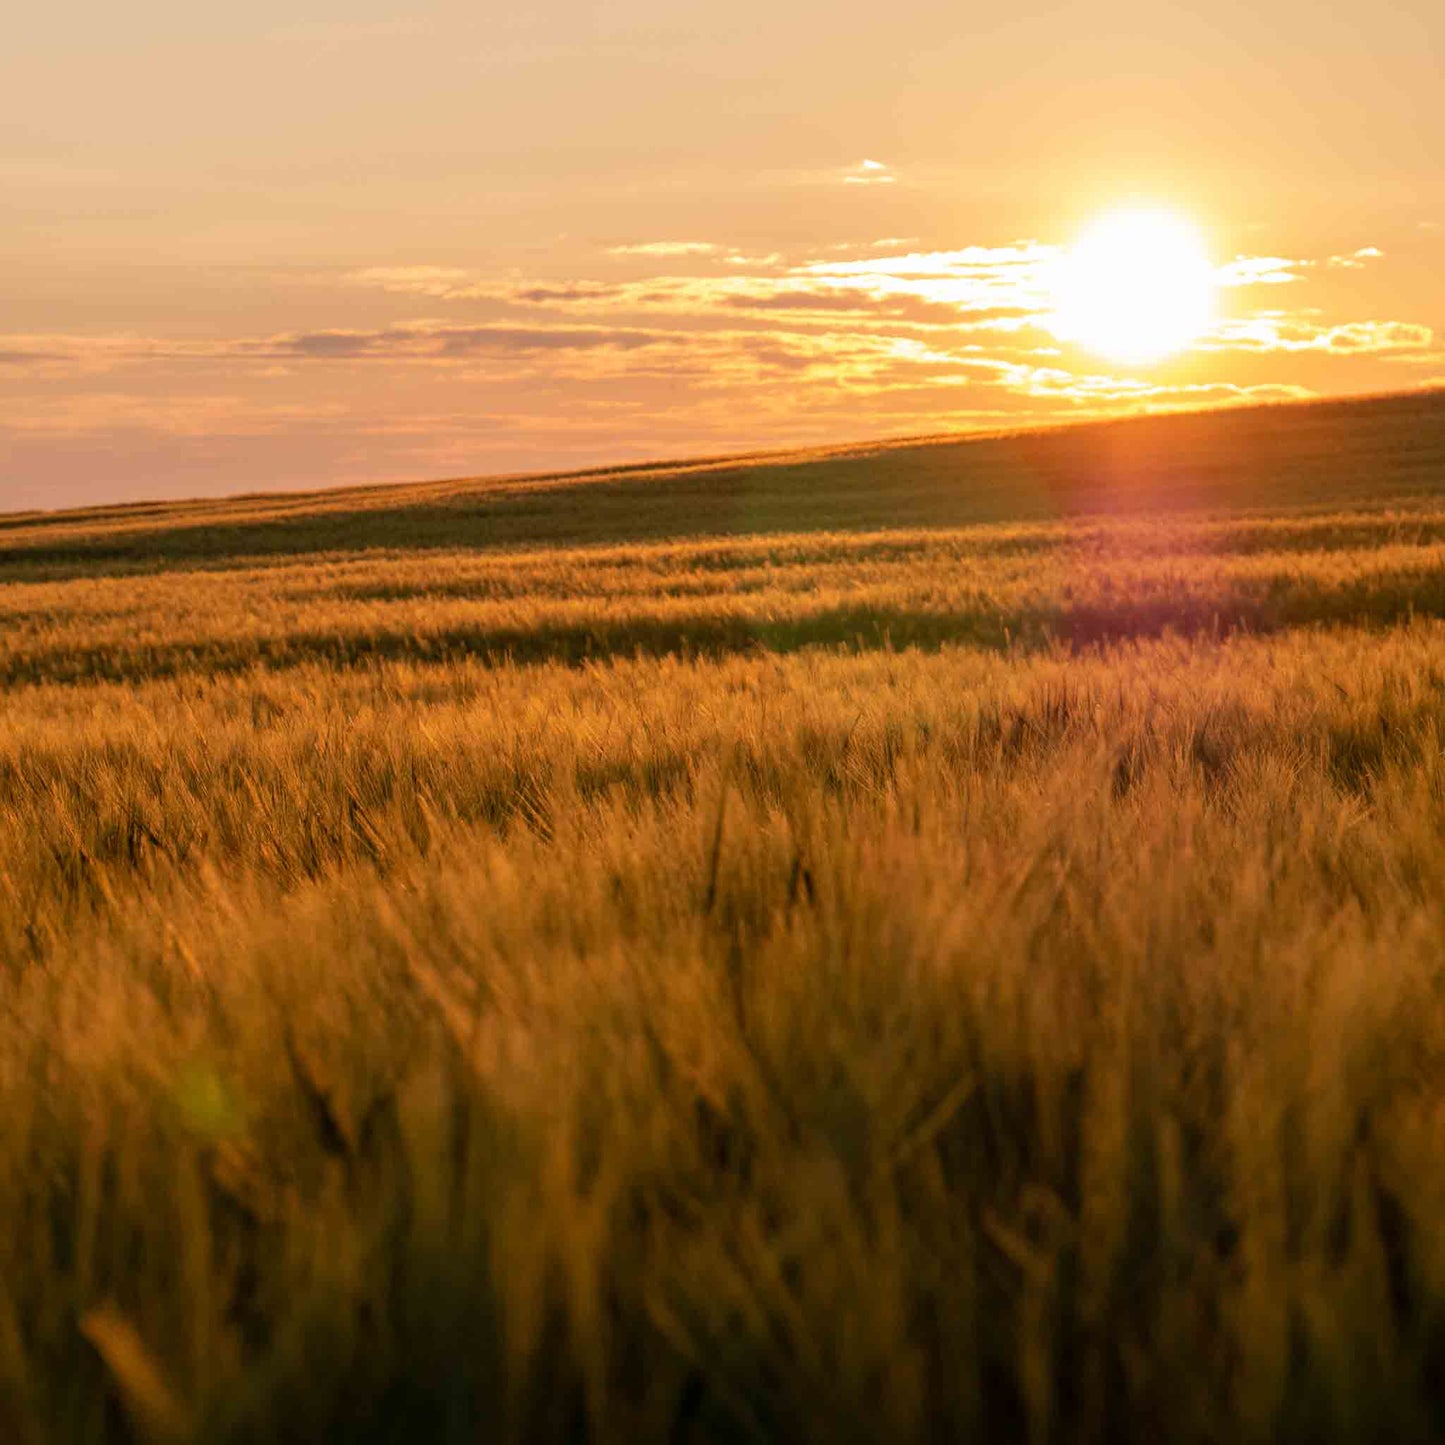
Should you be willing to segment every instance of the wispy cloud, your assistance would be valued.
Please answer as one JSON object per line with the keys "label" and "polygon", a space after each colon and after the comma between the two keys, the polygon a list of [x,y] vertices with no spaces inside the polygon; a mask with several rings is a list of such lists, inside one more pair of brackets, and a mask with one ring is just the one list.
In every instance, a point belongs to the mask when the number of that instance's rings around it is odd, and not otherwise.
{"label": "wispy cloud", "polygon": [[1140,374],[1116,374],[1051,333],[1051,278],[1060,249],[1036,239],[935,250],[898,237],[789,255],[751,255],[719,240],[655,239],[598,247],[589,266],[532,275],[421,261],[345,272],[329,296],[337,324],[207,338],[152,335],[0,335],[0,440],[10,447],[89,446],[96,457],[134,453],[141,435],[192,465],[212,465],[221,439],[267,447],[289,434],[321,449],[343,447],[374,475],[376,448],[416,476],[434,467],[518,465],[563,454],[604,459],[662,450],[815,440],[1280,399],[1391,383],[1390,374],[1438,375],[1445,357],[1434,330],[1413,320],[1349,314],[1352,271],[1388,262],[1376,246],[1322,257],[1238,256],[1217,270],[1224,318],[1182,359]]}
{"label": "wispy cloud", "polygon": [[8,368],[16,370],[31,370],[43,366],[69,363],[76,359],[75,351],[48,350],[33,346],[19,344],[0,349],[0,368]]}
{"label": "wispy cloud", "polygon": [[[332,328],[215,343],[118,336],[95,338],[18,337],[0,345],[0,366],[15,368],[74,365],[101,368],[126,363],[224,359],[281,362],[455,361],[483,357],[595,352],[632,353],[662,348],[716,357],[730,346],[761,356],[757,343],[722,342],[724,337],[766,333],[777,354],[796,360],[801,342],[839,358],[865,335],[896,362],[917,347],[976,371],[980,352],[1007,361],[1021,355],[1061,354],[1050,332],[1050,274],[1059,250],[1032,239],[1005,245],[799,259],[702,274],[677,274],[667,268],[639,278],[547,280],[491,279],[460,267],[425,264],[371,268],[347,275],[352,285],[444,303],[489,306],[493,314],[478,320],[409,320],[382,327]],[[1427,325],[1391,319],[1336,320],[1306,308],[1241,310],[1221,321],[1196,347],[1204,353],[1401,357],[1431,354],[1436,338]],[[1225,288],[1298,286],[1321,269],[1314,259],[1242,255],[1218,270]],[[607,254],[650,258],[659,263],[734,254],[718,242],[654,241],[609,248]],[[1344,258],[1356,266],[1382,257],[1379,248],[1363,247]]]}
{"label": "wispy cloud", "polygon": [[844,173],[842,178],[845,184],[854,185],[890,185],[895,183],[897,178],[887,164],[866,157]]}
{"label": "wispy cloud", "polygon": [[1022,241],[1004,246],[972,246],[959,249],[889,255],[843,261],[834,260],[814,261],[798,267],[799,274],[833,276],[873,276],[901,282],[912,282],[995,274],[1027,268],[1031,271],[1055,259],[1059,249],[1032,241]]}
{"label": "wispy cloud", "polygon": [[1289,284],[1304,281],[1310,270],[1322,264],[1328,269],[1361,269],[1370,262],[1384,258],[1385,253],[1376,246],[1363,246],[1350,253],[1330,255],[1321,262],[1310,258],[1292,259],[1275,256],[1240,256],[1215,271],[1216,283],[1224,287]]}
{"label": "wispy cloud", "polygon": [[711,242],[699,241],[660,240],[647,242],[618,245],[608,248],[608,254],[615,256],[628,256],[658,258],[670,258],[690,256],[713,256],[721,253],[725,249]]}
{"label": "wispy cloud", "polygon": [[1334,255],[1328,258],[1327,264],[1334,269],[1361,269],[1370,261],[1383,259],[1385,252],[1374,246],[1364,246],[1347,255]]}
{"label": "wispy cloud", "polygon": [[1199,344],[1209,350],[1294,353],[1319,352],[1340,356],[1379,356],[1429,352],[1435,339],[1431,327],[1414,323],[1376,320],[1323,324],[1304,316],[1275,311],[1258,313],[1249,317],[1221,322],[1212,335]]}
{"label": "wispy cloud", "polygon": [[1311,260],[1290,259],[1274,256],[1240,256],[1215,270],[1215,283],[1222,287],[1242,287],[1260,285],[1276,285],[1296,283],[1305,279],[1302,272],[1314,264]]}
{"label": "wispy cloud", "polygon": [[724,311],[787,312],[854,316],[860,321],[898,321],[923,326],[969,326],[984,320],[1013,326],[1042,314],[1048,305],[1047,266],[1056,254],[1054,248],[1025,244],[993,248],[973,247],[956,251],[839,257],[786,264],[777,256],[750,258],[714,250],[739,264],[722,273],[681,275],[665,273],[623,281],[526,282],[493,280],[442,267],[389,268],[350,273],[353,284],[450,301],[490,302],[506,307],[531,307],[616,314],[662,313],[704,321]]}

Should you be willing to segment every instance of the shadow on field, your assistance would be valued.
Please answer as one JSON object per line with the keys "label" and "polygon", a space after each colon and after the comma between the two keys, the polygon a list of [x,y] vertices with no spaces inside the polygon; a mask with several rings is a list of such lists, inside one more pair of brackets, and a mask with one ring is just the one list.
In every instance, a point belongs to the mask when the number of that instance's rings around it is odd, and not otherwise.
{"label": "shadow on field", "polygon": [[448,483],[126,508],[0,519],[0,579],[39,579],[209,566],[305,554],[388,550],[483,549],[641,542],[688,537],[964,525],[1084,514],[1351,505],[1445,492],[1445,391],[1353,402],[1282,406],[1132,419],[1003,437],[888,445],[833,454],[632,469],[510,481]]}
{"label": "shadow on field", "polygon": [[383,662],[450,663],[469,658],[488,663],[578,665],[615,659],[669,656],[709,658],[761,652],[786,653],[813,646],[866,650],[967,646],[992,650],[1034,650],[1060,645],[1078,649],[1140,637],[1218,635],[1241,631],[1264,634],[1296,627],[1339,625],[1386,628],[1413,618],[1445,618],[1445,575],[1417,574],[1379,576],[1344,585],[1296,579],[1288,590],[1259,595],[1118,598],[1031,609],[916,610],[871,606],[829,608],[782,620],[702,612],[636,616],[572,625],[542,622],[526,627],[455,626],[428,632],[382,629],[369,632],[298,631],[275,637],[204,639],[127,647],[61,647],[0,657],[0,686],[95,681],[136,682],[195,673],[208,675],[306,666],[361,667]]}

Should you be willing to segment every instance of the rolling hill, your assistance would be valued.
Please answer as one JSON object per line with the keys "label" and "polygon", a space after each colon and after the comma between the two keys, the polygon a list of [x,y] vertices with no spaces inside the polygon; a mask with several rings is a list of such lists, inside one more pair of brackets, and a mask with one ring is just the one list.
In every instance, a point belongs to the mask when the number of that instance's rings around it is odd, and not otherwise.
{"label": "rolling hill", "polygon": [[982,438],[946,438],[798,454],[718,459],[558,475],[448,482],[0,517],[0,576],[60,575],[65,569],[114,570],[302,553],[375,549],[527,548],[834,529],[960,526],[1127,512],[1250,511],[1381,504],[1437,496],[1445,485],[1445,391],[1392,397],[1149,417]]}

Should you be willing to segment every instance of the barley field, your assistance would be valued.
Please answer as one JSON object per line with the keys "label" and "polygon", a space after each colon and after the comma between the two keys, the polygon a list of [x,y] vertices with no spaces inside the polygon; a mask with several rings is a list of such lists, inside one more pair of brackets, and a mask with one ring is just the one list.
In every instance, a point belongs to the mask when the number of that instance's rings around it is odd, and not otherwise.
{"label": "barley field", "polygon": [[598,474],[0,518],[0,1437],[7,1441],[1434,1441],[1445,1426],[1445,395],[1113,423],[1045,434]]}

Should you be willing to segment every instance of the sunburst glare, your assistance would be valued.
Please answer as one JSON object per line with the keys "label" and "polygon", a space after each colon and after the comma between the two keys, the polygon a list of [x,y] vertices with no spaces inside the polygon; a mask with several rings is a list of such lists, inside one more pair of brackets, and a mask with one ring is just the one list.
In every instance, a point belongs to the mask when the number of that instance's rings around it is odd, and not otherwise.
{"label": "sunburst glare", "polygon": [[1135,365],[1159,361],[1184,349],[1210,326],[1215,316],[1215,271],[1199,233],[1186,219],[1166,211],[1137,209],[1114,212],[1097,221],[1059,261],[1052,277],[1054,312],[1050,324],[1055,334],[1110,360]]}

